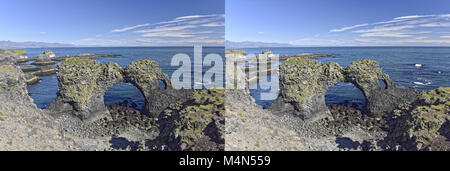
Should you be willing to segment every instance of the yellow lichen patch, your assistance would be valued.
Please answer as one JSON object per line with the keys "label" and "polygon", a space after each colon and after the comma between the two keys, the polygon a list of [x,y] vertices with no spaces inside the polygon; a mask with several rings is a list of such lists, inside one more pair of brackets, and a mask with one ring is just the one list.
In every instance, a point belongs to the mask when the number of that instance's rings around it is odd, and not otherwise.
{"label": "yellow lichen patch", "polygon": [[91,97],[98,85],[97,84],[97,79],[101,78],[102,66],[103,65],[90,59],[80,58],[69,58],[60,65],[59,68],[63,68],[65,69],[60,69],[62,73],[58,74],[62,77],[62,82],[65,86],[63,87],[64,95],[69,98],[75,101],[75,102],[84,103],[89,101]]}
{"label": "yellow lichen patch", "polygon": [[366,59],[362,59],[356,61],[352,63],[347,67],[345,71],[353,76],[356,76],[356,79],[360,82],[371,82],[376,81],[380,78],[378,78],[378,74],[383,72],[379,66],[378,62],[377,62],[373,60]]}
{"label": "yellow lichen patch", "polygon": [[17,73],[18,72],[17,68],[12,65],[1,65],[0,68],[0,72],[5,72],[10,75],[13,75]]}
{"label": "yellow lichen patch", "polygon": [[128,66],[124,69],[124,73],[134,80],[135,82],[140,83],[148,83],[153,82],[157,80],[157,75],[162,72],[159,67],[156,61],[147,59],[142,59],[144,60],[138,60],[133,62]]}
{"label": "yellow lichen patch", "polygon": [[239,49],[233,49],[229,50],[225,50],[225,54],[232,54],[237,55],[241,54],[244,55],[246,53],[245,50]]}
{"label": "yellow lichen patch", "polygon": [[204,130],[212,117],[219,114],[224,112],[225,110],[224,106],[225,102],[224,89],[211,89],[209,90],[200,90],[193,92],[193,96],[195,103],[187,107],[180,112],[180,124],[185,128],[194,132],[200,132]]}

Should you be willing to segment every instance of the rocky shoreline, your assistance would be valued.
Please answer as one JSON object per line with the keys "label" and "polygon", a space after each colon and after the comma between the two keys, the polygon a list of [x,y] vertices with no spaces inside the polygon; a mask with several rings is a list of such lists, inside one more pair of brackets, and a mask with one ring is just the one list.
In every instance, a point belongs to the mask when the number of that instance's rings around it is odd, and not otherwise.
{"label": "rocky shoreline", "polygon": [[[287,150],[326,151],[331,150],[335,151],[348,150],[379,151],[389,150],[400,151],[431,150],[450,150],[449,140],[450,100],[449,88],[445,87],[420,93],[413,89],[399,89],[382,70],[376,61],[370,60],[361,60],[355,61],[346,68],[342,68],[337,64],[332,62],[324,64],[307,57],[291,57],[281,64],[279,73],[280,85],[279,97],[268,109],[264,109],[260,106],[256,105],[248,90],[239,90],[227,89],[226,123],[226,150]],[[367,103],[363,109],[338,104],[326,105],[324,98],[327,89],[341,82],[350,82],[363,92]],[[251,82],[245,74],[237,74],[236,78]],[[379,82],[385,82],[385,87],[380,86]],[[242,71],[236,73],[245,73],[246,69],[242,67]]]}

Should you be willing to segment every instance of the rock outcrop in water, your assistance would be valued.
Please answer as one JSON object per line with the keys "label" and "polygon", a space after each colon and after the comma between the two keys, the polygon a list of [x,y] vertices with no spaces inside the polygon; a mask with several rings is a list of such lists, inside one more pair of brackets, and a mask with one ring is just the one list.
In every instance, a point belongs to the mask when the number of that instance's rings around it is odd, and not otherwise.
{"label": "rock outcrop in water", "polygon": [[29,58],[28,60],[34,59],[34,62],[31,64],[34,65],[43,66],[56,64],[56,62],[51,59],[54,58],[55,58],[55,54],[52,51],[48,50],[44,50],[43,54],[41,54],[33,58]]}
{"label": "rock outcrop in water", "polygon": [[325,103],[325,94],[328,89],[336,84],[345,80],[343,70],[338,64],[333,63],[323,64],[315,60],[304,58],[291,58],[280,66],[280,95],[274,104],[269,107],[274,112],[291,113],[305,120],[312,120],[314,121],[325,117],[330,114]]}
{"label": "rock outcrop in water", "polygon": [[[149,116],[156,117],[170,104],[179,100],[185,99],[191,93],[189,90],[183,91],[173,89],[168,76],[163,73],[156,62],[152,60],[141,60],[135,61],[125,68],[120,68],[117,64],[113,63],[102,64],[87,58],[74,58],[63,61],[58,67],[58,73],[59,87],[57,99],[47,108],[52,111],[57,115],[63,113],[69,113],[83,120],[94,120],[103,117],[109,113],[104,103],[104,95],[108,88],[120,82],[126,82],[135,85],[141,92],[146,100],[145,111]],[[164,89],[160,89],[159,81],[165,84]]]}
{"label": "rock outcrop in water", "polygon": [[72,58],[74,59],[69,59],[57,66],[59,71],[58,76],[59,86],[57,99],[49,105],[49,109],[58,113],[68,113],[83,120],[94,120],[107,114],[107,109],[104,103],[104,94],[107,90],[107,88],[122,81],[123,79],[120,68],[117,64],[110,63],[104,64],[88,59],[84,59]]}
{"label": "rock outcrop in water", "polygon": [[[380,116],[385,115],[390,112],[399,104],[411,101],[417,97],[418,93],[414,88],[402,89],[398,88],[392,81],[387,74],[384,73],[381,68],[376,61],[372,60],[368,60],[359,60],[352,63],[345,69],[346,82],[351,82],[358,88],[362,91],[366,99],[366,110],[369,115],[376,117]],[[385,86],[380,86],[380,82],[385,84]]]}
{"label": "rock outcrop in water", "polygon": [[[346,68],[342,68],[337,64],[332,62],[324,64],[314,60],[306,58],[290,58],[280,66],[280,93],[279,98],[268,108],[274,113],[291,113],[307,121],[315,121],[323,118],[329,116],[330,112],[325,103],[325,95],[328,89],[341,82],[351,82],[362,91],[366,99],[367,104],[364,110],[370,115],[376,117],[381,117],[394,109],[398,104],[414,100],[418,93],[413,89],[400,89],[396,87],[385,73],[383,73],[377,62],[372,60],[359,60],[352,63]],[[387,86],[383,89],[379,84],[380,81],[384,82]]]}
{"label": "rock outcrop in water", "polygon": [[143,94],[146,101],[145,111],[152,117],[156,117],[166,108],[171,104],[175,103],[174,102],[186,100],[192,92],[191,90],[175,90],[172,86],[171,82],[169,78],[166,74],[162,72],[158,65],[156,61],[150,60],[139,60],[133,62],[122,70],[124,81],[131,83],[137,87]]}
{"label": "rock outcrop in water", "polygon": [[48,56],[49,58],[53,58],[56,57],[56,56],[54,52],[50,50],[44,50],[43,55]]}

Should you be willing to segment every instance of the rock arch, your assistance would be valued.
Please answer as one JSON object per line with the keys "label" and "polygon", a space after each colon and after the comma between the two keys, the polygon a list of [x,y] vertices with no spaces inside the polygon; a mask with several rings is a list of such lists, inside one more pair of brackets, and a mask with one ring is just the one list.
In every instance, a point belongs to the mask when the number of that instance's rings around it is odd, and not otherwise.
{"label": "rock arch", "polygon": [[[325,95],[328,89],[341,82],[348,82],[353,83],[356,87],[362,91],[366,99],[366,105],[364,109],[371,116],[377,117],[392,111],[397,104],[414,99],[417,95],[416,89],[400,89],[395,86],[387,74],[383,73],[377,62],[372,60],[359,60],[352,63],[346,68],[342,68],[338,64],[331,62],[323,64],[315,60],[304,58],[290,58],[280,65],[280,93],[278,98],[268,109],[277,114],[282,114],[289,113],[300,117],[306,121],[315,121],[325,117],[329,116],[330,112],[325,103]],[[382,80],[386,83],[386,89],[381,89],[377,81]]]}
{"label": "rock arch", "polygon": [[102,64],[93,60],[78,58],[71,58],[66,60],[57,66],[58,71],[57,76],[59,86],[56,99],[49,105],[48,109],[57,115],[62,114],[70,114],[83,120],[94,120],[107,114],[108,110],[104,104],[104,94],[108,88],[124,80],[120,68],[117,64],[113,63]]}
{"label": "rock arch", "polygon": [[[142,60],[138,60],[133,62],[125,68],[123,69],[123,73],[125,81],[134,84],[143,94],[146,100],[146,104],[145,109],[151,117],[156,117],[170,104],[180,100],[186,99],[193,92],[188,90],[175,90],[173,87],[169,78],[166,74],[162,72],[158,65],[156,61],[152,60],[144,59]],[[158,79],[165,83],[165,89],[163,90],[160,89]]]}
{"label": "rock arch", "polygon": [[[347,82],[351,82],[361,90],[366,98],[366,105],[365,110],[368,115],[375,117],[379,117],[383,115],[387,114],[393,110],[397,105],[405,102],[414,100],[417,97],[418,93],[414,88],[402,89],[398,88],[392,81],[387,74],[384,73],[378,63],[373,60],[364,59],[355,61],[348,66],[345,70],[345,78]],[[384,82],[385,87],[380,87],[379,82],[380,80]]]}
{"label": "rock arch", "polygon": [[[147,59],[139,60],[133,62],[125,68],[120,68],[118,64],[114,63],[110,63],[102,64],[93,60],[85,58],[69,58],[58,65],[58,71],[57,75],[59,87],[56,99],[51,103],[47,109],[55,116],[67,114],[77,117],[84,121],[92,121],[107,116],[109,113],[104,101],[104,95],[108,88],[120,82],[130,83],[137,87],[141,92],[146,100],[145,111],[151,116],[155,117],[171,103],[176,99],[181,99],[186,97],[182,95],[190,94],[186,91],[181,93],[173,89],[170,81],[167,75],[162,72],[156,61]],[[163,80],[166,84],[166,90],[160,90],[158,84],[158,80]]]}

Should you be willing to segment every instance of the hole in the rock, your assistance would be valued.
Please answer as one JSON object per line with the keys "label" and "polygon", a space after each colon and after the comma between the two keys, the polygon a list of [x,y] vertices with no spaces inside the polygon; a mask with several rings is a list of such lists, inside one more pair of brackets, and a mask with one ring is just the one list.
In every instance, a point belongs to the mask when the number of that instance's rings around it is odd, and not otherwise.
{"label": "hole in the rock", "polygon": [[161,90],[165,90],[167,87],[166,83],[164,83],[166,82],[162,80],[158,80],[158,85],[160,89]]}
{"label": "hole in the rock", "polygon": [[380,88],[383,89],[387,89],[387,85],[385,80],[378,80]]}
{"label": "hole in the rock", "polygon": [[42,80],[38,83],[37,84],[28,86],[28,91],[31,97],[38,108],[43,109],[49,106],[52,101],[57,98],[58,85],[57,76],[55,75],[51,75],[49,76],[42,76],[41,78]]}
{"label": "hole in the rock", "polygon": [[105,93],[104,98],[105,105],[118,104],[122,106],[130,107],[138,110],[142,110],[144,108],[145,104],[145,99],[141,91],[132,84],[128,83],[119,83],[109,88],[108,89]]}
{"label": "hole in the rock", "polygon": [[351,83],[344,82],[337,84],[329,89],[328,90],[325,96],[325,101],[327,105],[334,104],[343,105],[341,106],[351,107],[360,110],[365,106],[366,102],[365,97],[360,89],[359,89],[352,83]]}

